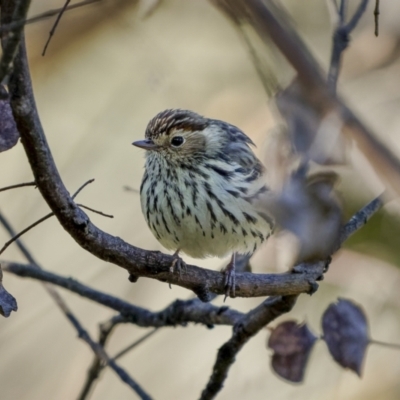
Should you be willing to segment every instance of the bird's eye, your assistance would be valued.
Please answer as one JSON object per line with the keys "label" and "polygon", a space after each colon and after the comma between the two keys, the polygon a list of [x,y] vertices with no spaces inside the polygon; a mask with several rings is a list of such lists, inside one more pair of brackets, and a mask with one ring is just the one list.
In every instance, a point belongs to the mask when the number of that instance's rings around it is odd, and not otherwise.
{"label": "bird's eye", "polygon": [[180,147],[185,141],[185,139],[181,136],[176,136],[171,139],[171,145],[174,147]]}

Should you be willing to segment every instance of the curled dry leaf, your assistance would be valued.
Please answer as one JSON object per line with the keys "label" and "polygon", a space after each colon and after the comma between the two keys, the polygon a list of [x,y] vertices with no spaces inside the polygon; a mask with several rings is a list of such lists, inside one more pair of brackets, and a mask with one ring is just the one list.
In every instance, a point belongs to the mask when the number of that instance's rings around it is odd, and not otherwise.
{"label": "curled dry leaf", "polygon": [[15,146],[19,138],[19,133],[16,126],[13,116],[7,92],[4,86],[0,86],[0,152],[8,150]]}
{"label": "curled dry leaf", "polygon": [[289,381],[298,383],[303,381],[306,366],[312,349],[317,338],[309,329],[306,324],[299,324],[295,321],[285,321],[277,326],[272,332],[266,345],[274,351],[272,358],[272,368],[279,376]]}
{"label": "curled dry leaf", "polygon": [[11,313],[13,311],[17,311],[17,303],[15,298],[10,294],[6,291],[2,283],[3,274],[2,273],[1,266],[0,268],[0,314],[4,316],[4,317],[8,317]]}
{"label": "curled dry leaf", "polygon": [[345,368],[348,368],[354,371],[360,376],[366,349],[369,343],[369,331],[366,317],[363,311],[359,306],[348,300],[343,299],[339,299],[337,303],[331,304],[324,313],[322,320],[323,338],[326,343],[331,354],[335,361]]}

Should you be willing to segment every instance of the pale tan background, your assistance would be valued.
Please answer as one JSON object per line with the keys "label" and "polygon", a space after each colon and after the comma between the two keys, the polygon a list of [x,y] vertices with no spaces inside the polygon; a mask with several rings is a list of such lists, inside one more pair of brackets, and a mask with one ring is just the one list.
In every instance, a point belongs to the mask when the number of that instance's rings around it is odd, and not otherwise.
{"label": "pale tan background", "polygon": [[[176,107],[192,109],[207,116],[223,119],[237,125],[256,140],[261,150],[273,124],[267,105],[268,101],[246,52],[232,27],[208,2],[197,0],[164,0],[153,15],[143,18],[148,2],[137,8],[134,1],[107,1],[65,14],[45,58],[40,55],[53,19],[27,27],[27,39],[37,103],[50,146],[65,183],[72,192],[90,177],[97,180],[79,195],[79,202],[115,215],[111,221],[96,215],[89,215],[101,228],[135,245],[149,249],[161,249],[144,223],[137,195],[123,191],[124,184],[139,188],[143,167],[143,154],[130,143],[142,137],[148,120],[162,109]],[[37,282],[5,274],[5,286],[18,300],[19,310],[8,319],[0,318],[0,400],[75,399],[83,383],[92,355]],[[282,382],[269,369],[269,352],[264,348],[268,332],[262,332],[241,351],[218,399],[398,399],[400,395],[400,360],[398,351],[375,347],[369,348],[362,379],[341,369],[331,360],[323,343],[318,343],[313,354],[304,384],[296,386]],[[400,26],[400,5],[393,0],[382,2],[381,37],[374,39],[371,6],[356,32],[345,62],[340,88],[356,111],[399,153],[400,116],[399,111],[400,76],[398,55]],[[210,374],[217,350],[230,336],[230,327],[217,327],[210,331],[200,325],[183,328],[165,328],[120,361],[136,380],[157,399],[193,399],[198,397]],[[294,311],[287,318],[307,319],[316,333],[320,331],[320,316],[327,305],[339,296],[351,298],[362,305],[369,317],[373,338],[400,343],[400,322],[399,269],[387,261],[346,250],[336,257],[321,289],[312,297],[302,296]],[[44,267],[153,310],[159,310],[176,298],[188,298],[191,294],[185,290],[142,278],[135,284],[128,283],[126,271],[96,259],[78,246],[53,219],[44,223],[26,235],[24,240]],[[329,59],[331,30],[325,1],[284,1],[298,27],[325,68]],[[1,194],[1,209],[19,230],[49,211],[36,189],[25,188]],[[21,145],[0,156],[0,186],[31,180],[32,176]],[[113,315],[111,311],[63,291],[71,307],[93,336],[97,336],[97,324]],[[91,398],[96,400],[136,398],[134,394],[108,369]],[[134,326],[123,326],[117,330],[110,343],[109,352],[113,354],[146,331]],[[352,193],[363,193],[358,202],[367,201],[374,192],[348,168],[343,168],[344,186]],[[62,5],[63,1],[33,0],[31,15]],[[228,299],[227,304],[243,311],[255,306],[260,300]],[[261,254],[257,254],[255,270],[274,271],[274,266]],[[12,245],[5,254],[5,258],[24,261]],[[221,260],[195,261],[213,268],[221,268]],[[397,218],[398,206],[392,202],[388,218]],[[375,235],[386,235],[384,226],[378,226]],[[0,229],[0,242],[7,241],[7,235]],[[389,258],[398,261],[400,252],[396,250]]]}

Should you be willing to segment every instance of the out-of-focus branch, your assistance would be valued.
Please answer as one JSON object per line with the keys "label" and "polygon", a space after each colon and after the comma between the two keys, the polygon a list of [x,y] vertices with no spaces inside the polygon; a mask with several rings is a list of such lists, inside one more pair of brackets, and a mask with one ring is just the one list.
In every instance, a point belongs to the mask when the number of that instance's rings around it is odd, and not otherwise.
{"label": "out-of-focus branch", "polygon": [[[95,384],[98,380],[105,366],[100,358],[95,355],[87,374],[87,378],[78,397],[78,400],[86,400],[93,390]],[[126,322],[124,318],[120,315],[117,315],[105,323],[100,325],[100,331],[99,344],[104,347],[110,338],[111,335],[117,325],[122,322]],[[149,332],[148,332],[126,348],[121,351],[112,358],[116,360],[134,348],[138,346],[159,330],[159,328],[155,328]]]}
{"label": "out-of-focus branch", "polygon": [[[18,27],[11,33],[5,37],[2,37],[2,45],[3,51],[0,63],[0,84],[2,84],[12,69],[13,61],[18,50],[19,45],[23,32],[23,26]],[[7,0],[1,0],[1,25],[11,23],[20,20],[25,20],[30,4],[30,0],[14,0],[13,4]]]}
{"label": "out-of-focus branch", "polygon": [[257,333],[266,325],[281,315],[290,311],[296,303],[297,296],[270,297],[254,309],[241,318],[234,326],[232,336],[218,351],[217,358],[213,368],[212,374],[207,384],[200,397],[201,400],[208,400],[213,399],[222,388],[230,367],[234,362],[237,354],[242,348],[247,341]]}
{"label": "out-of-focus branch", "polygon": [[[268,44],[270,38],[279,49],[297,73],[298,81],[303,90],[303,94],[312,106],[322,117],[333,112],[343,121],[343,130],[346,135],[354,139],[381,179],[391,188],[400,194],[400,162],[393,152],[378,139],[355,115],[346,105],[330,88],[325,79],[322,70],[295,30],[291,26],[281,9],[278,9],[272,0],[250,0],[246,1],[238,0],[212,0],[224,10],[228,9],[227,16],[233,18],[236,24],[238,19],[246,21],[252,26],[263,41]],[[355,17],[353,24],[358,21]]]}
{"label": "out-of-focus branch", "polygon": [[328,76],[328,83],[332,91],[336,91],[336,85],[340,70],[342,53],[348,46],[350,39],[350,34],[354,29],[359,21],[367,6],[369,0],[361,0],[359,5],[350,21],[346,25],[345,20],[345,12],[344,12],[346,0],[341,0],[341,6],[338,11],[339,21],[338,26],[337,26],[333,35],[333,45]]}
{"label": "out-of-focus branch", "polygon": [[118,375],[121,380],[132,388],[138,395],[141,399],[146,400],[151,400],[151,398],[133,378],[122,368],[112,359],[107,354],[103,347],[96,342],[92,340],[90,336],[86,330],[84,330],[79,322],[72,314],[70,315],[66,314],[68,318],[77,331],[78,333],[78,337],[85,341],[91,348],[94,353],[107,365]]}
{"label": "out-of-focus branch", "polygon": [[[28,19],[21,19],[5,24],[0,27],[0,34],[2,34],[16,30],[22,28],[26,25],[34,23],[54,16],[59,14],[63,9],[63,7],[47,11],[34,16]],[[85,0],[68,6],[65,11],[69,11],[75,9],[94,3],[100,2],[102,0]]]}
{"label": "out-of-focus branch", "polygon": [[376,37],[380,36],[379,35],[379,18],[380,12],[379,8],[380,4],[380,0],[375,0],[374,18],[375,24],[375,32],[374,32]]}
{"label": "out-of-focus branch", "polygon": [[346,225],[344,225],[341,231],[340,240],[340,244],[342,244],[352,235],[365,225],[372,216],[378,211],[382,208],[383,204],[382,198],[379,196],[373,200],[360,210],[348,221]]}

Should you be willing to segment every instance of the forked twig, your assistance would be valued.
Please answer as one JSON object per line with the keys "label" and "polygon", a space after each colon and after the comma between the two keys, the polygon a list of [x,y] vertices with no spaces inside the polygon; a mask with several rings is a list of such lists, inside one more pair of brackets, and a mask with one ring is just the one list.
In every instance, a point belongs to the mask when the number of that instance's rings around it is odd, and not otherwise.
{"label": "forked twig", "polygon": [[[0,251],[0,255],[14,242],[27,232],[41,223],[53,216],[55,216],[54,215],[53,211],[33,223],[27,227],[17,234],[13,236],[10,240],[6,242]],[[95,179],[91,179],[86,182],[72,195],[72,199],[73,199],[89,184],[95,181],[93,180]]]}

